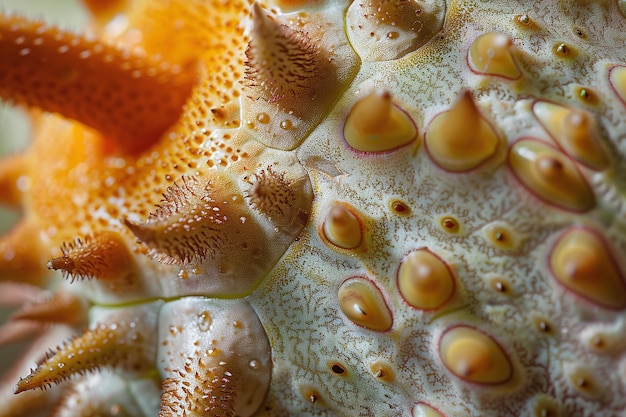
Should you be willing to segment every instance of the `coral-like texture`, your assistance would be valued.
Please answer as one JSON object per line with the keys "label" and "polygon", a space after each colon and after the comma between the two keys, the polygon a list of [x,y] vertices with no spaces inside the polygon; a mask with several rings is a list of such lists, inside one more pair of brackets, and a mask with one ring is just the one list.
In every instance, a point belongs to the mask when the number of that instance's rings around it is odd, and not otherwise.
{"label": "coral-like texture", "polygon": [[623,0],[353,0],[82,0],[89,17],[81,35],[4,10],[0,16],[0,98],[25,110],[33,127],[29,147],[0,161],[0,203],[20,210],[21,218],[0,240],[0,305],[16,309],[0,330],[0,347],[36,339],[19,360],[1,371],[0,417],[175,416],[300,416],[505,417],[626,416],[626,6]]}

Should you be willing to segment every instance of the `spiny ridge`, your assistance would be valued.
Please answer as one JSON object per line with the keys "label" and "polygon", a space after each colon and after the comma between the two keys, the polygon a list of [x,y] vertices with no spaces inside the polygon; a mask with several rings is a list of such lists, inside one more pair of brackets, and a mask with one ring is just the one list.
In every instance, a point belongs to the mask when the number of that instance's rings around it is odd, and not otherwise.
{"label": "spiny ridge", "polygon": [[22,104],[40,108],[49,112],[56,112],[80,122],[99,131],[113,141],[123,151],[134,152],[144,149],[156,141],[163,132],[177,120],[196,78],[195,69],[172,66],[157,59],[146,58],[141,50],[132,51],[58,29],[40,22],[30,21],[21,17],[0,15],[0,54],[3,58],[0,64],[0,97]]}
{"label": "spiny ridge", "polygon": [[114,232],[103,231],[88,236],[83,240],[78,238],[72,243],[63,243],[61,249],[64,256],[48,261],[48,269],[61,270],[65,278],[78,279],[96,279],[104,281],[113,281],[126,278],[133,270],[132,256],[124,242],[118,234]]}
{"label": "spiny ridge", "polygon": [[320,52],[316,43],[311,40],[307,34],[275,21],[264,12],[257,2],[253,7],[253,24],[252,28],[253,36],[246,50],[245,77],[244,85],[250,88],[249,94],[259,94],[270,103],[280,102],[284,100],[288,102],[310,87],[315,78],[319,66]]}
{"label": "spiny ridge", "polygon": [[139,371],[148,369],[150,365],[142,355],[146,343],[152,342],[147,336],[142,334],[136,327],[135,322],[122,321],[113,323],[103,323],[90,330],[86,331],[83,335],[68,342],[55,352],[49,352],[42,363],[26,377],[19,381],[14,390],[15,394],[36,388],[44,389],[66,380],[74,375],[93,372],[105,367],[113,367],[131,371]]}
{"label": "spiny ridge", "polygon": [[152,255],[161,262],[168,264],[186,264],[196,261],[200,261],[209,256],[214,256],[224,242],[221,231],[221,226],[228,221],[226,202],[216,201],[213,197],[215,187],[213,180],[184,176],[180,181],[169,187],[163,196],[164,198],[144,224],[137,224],[126,220],[125,224],[135,235],[138,239],[148,246]]}
{"label": "spiny ridge", "polygon": [[199,358],[194,371],[189,364],[182,370],[175,372],[177,376],[168,378],[163,381],[163,392],[161,398],[161,408],[158,417],[172,417],[184,415],[190,417],[202,417],[208,415],[226,417],[231,417],[235,415],[235,408],[237,381],[233,373],[229,372],[226,363],[222,362],[217,366],[209,368]]}

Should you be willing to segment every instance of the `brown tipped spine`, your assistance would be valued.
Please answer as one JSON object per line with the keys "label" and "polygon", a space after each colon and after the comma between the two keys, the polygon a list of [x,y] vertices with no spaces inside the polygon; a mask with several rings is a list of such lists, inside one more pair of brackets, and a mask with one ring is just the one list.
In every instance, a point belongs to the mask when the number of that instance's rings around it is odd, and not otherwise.
{"label": "brown tipped spine", "polygon": [[97,279],[103,281],[113,281],[125,279],[134,270],[132,256],[124,242],[116,232],[99,232],[88,236],[83,240],[78,238],[72,243],[64,243],[61,248],[64,256],[48,261],[48,269],[60,270],[66,278],[70,278],[72,282],[77,279]]}

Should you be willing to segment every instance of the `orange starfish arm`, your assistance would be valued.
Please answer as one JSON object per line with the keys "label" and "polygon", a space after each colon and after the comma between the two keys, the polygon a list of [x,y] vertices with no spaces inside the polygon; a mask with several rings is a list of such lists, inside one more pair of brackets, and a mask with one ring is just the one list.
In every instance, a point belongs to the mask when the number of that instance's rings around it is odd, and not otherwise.
{"label": "orange starfish arm", "polygon": [[40,22],[30,21],[21,17],[0,15],[0,54],[3,58],[0,64],[0,97],[19,103],[40,108],[49,112],[56,112],[92,127],[113,140],[122,150],[132,152],[144,149],[158,139],[163,132],[177,120],[196,80],[195,70],[190,67],[172,66],[157,59],[147,58],[142,50],[129,50],[64,31]]}

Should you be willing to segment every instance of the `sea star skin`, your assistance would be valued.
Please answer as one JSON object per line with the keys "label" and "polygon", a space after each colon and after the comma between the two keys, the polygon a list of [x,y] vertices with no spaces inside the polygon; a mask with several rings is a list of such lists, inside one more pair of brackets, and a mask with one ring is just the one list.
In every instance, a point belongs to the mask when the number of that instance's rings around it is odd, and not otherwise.
{"label": "sea star skin", "polygon": [[[84,2],[95,12],[93,29],[108,46],[121,50],[103,71],[125,87],[133,85],[124,50],[163,61],[194,84],[177,120],[158,135],[148,135],[130,146],[111,129],[100,132],[79,121],[32,109],[34,137],[29,150],[2,163],[0,186],[2,202],[23,207],[22,221],[0,242],[3,303],[25,304],[0,333],[8,341],[55,324],[2,382],[3,416],[41,416],[54,403],[53,416],[121,415],[364,416],[626,416],[626,203],[624,194],[626,149],[626,9],[622,1],[338,1],[93,1]],[[0,51],[28,41],[46,53],[56,29],[11,37],[17,28],[30,24],[10,15],[0,22]],[[47,97],[55,106],[36,99],[37,84],[32,82],[18,95],[4,76],[12,70],[0,64],[0,89],[7,99],[63,114],[63,98]],[[72,40],[62,52],[71,64],[89,44]],[[28,367],[45,356],[41,341],[55,350],[29,376]],[[127,17],[125,28],[107,23],[118,11]],[[45,266],[61,271],[65,278],[45,273]],[[72,89],[72,103],[87,99]],[[148,78],[153,60],[140,69]]]}

